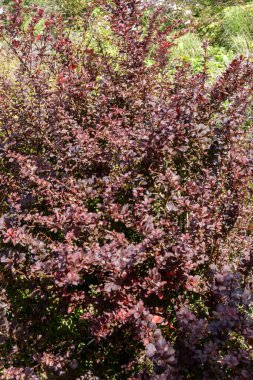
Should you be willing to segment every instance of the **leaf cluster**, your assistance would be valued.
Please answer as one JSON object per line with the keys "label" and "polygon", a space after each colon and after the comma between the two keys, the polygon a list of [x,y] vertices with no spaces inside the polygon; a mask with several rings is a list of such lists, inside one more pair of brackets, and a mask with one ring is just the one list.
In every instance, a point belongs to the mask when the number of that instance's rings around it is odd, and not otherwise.
{"label": "leaf cluster", "polygon": [[[249,105],[252,100],[253,64],[241,57],[234,60],[217,80],[211,85],[205,68],[194,76],[188,65],[168,68],[168,56],[176,38],[161,9],[149,9],[139,0],[93,1],[85,10],[82,27],[76,39],[67,32],[62,17],[56,14],[47,15],[38,7],[27,7],[19,0],[15,0],[1,17],[0,34],[1,44],[16,62],[11,77],[0,75],[0,211],[0,351],[1,379],[197,379],[252,379],[252,242],[252,125]],[[99,7],[112,36],[118,54],[110,54],[103,44],[90,45],[87,32],[95,7]],[[43,26],[39,32],[37,26],[43,18]]]}

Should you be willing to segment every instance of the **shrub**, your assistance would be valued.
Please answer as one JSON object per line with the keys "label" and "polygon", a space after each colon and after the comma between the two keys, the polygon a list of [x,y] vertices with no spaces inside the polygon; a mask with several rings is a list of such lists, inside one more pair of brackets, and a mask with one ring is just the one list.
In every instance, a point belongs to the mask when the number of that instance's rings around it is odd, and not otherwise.
{"label": "shrub", "polygon": [[217,78],[225,69],[230,62],[232,61],[234,54],[232,51],[228,51],[224,48],[217,46],[207,46],[205,53],[205,48],[206,42],[202,43],[200,39],[197,34],[193,33],[187,33],[178,38],[175,45],[172,49],[170,55],[170,62],[172,66],[175,62],[179,63],[183,61],[186,62],[190,62],[193,72],[202,72],[204,65],[209,76],[210,81]]}
{"label": "shrub", "polygon": [[[0,362],[3,379],[237,379],[250,379],[252,372],[252,226],[251,222],[252,130],[249,112],[252,91],[253,65],[242,58],[235,59],[220,78],[210,86],[205,71],[193,76],[188,66],[179,67],[172,76],[167,64],[167,55],[174,41],[167,41],[172,31],[166,24],[161,10],[146,12],[142,3],[136,0],[93,1],[83,16],[82,39],[70,39],[60,16],[52,15],[47,18],[39,8],[27,8],[16,0],[1,18],[1,42],[17,62],[11,77],[0,76],[0,144],[1,212],[0,227],[1,245]],[[99,6],[109,24],[117,55],[106,54],[102,44],[93,49],[87,40],[87,32],[93,8]],[[46,20],[39,35],[35,29],[42,17]],[[151,53],[153,63],[147,67],[146,62]],[[23,28],[28,14],[30,18],[29,25]]]}

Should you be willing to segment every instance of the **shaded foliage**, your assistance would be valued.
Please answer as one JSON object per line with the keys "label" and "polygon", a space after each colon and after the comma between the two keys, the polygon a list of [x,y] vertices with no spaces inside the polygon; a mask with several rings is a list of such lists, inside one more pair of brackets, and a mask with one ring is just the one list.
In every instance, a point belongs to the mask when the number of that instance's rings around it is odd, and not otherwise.
{"label": "shaded foliage", "polygon": [[[46,16],[41,9],[22,6],[21,1],[16,0],[3,14],[1,20],[1,42],[17,62],[11,77],[0,77],[0,167],[1,205],[0,234],[1,239],[0,350],[1,379],[126,379],[250,379],[252,372],[252,231],[251,227],[252,129],[249,115],[253,78],[253,64],[241,58],[235,59],[220,78],[209,86],[206,71],[193,76],[188,66],[175,68],[173,76],[167,66],[167,56],[175,40],[160,8],[149,13],[141,1],[133,0],[93,1],[83,16],[83,29],[75,39],[65,29],[60,15]],[[89,46],[86,33],[94,9],[99,6],[110,26],[117,55],[112,58],[98,41],[96,51]],[[43,19],[44,26],[38,35],[36,26]],[[151,55],[153,63],[147,66],[146,61]]]}

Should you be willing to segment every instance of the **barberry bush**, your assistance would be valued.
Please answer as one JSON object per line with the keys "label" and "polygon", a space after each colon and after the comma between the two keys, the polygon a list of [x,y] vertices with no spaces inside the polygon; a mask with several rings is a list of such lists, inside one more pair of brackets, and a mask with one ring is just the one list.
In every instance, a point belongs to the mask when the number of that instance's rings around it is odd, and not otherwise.
{"label": "barberry bush", "polygon": [[[1,379],[77,379],[225,379],[251,379],[253,371],[252,240],[252,134],[251,109],[253,78],[253,64],[241,57],[234,59],[223,75],[210,85],[206,71],[193,75],[189,66],[168,67],[168,55],[177,37],[160,8],[148,9],[144,2],[136,0],[94,0],[86,5],[81,27],[72,34],[58,14],[47,15],[38,7],[26,6],[17,0],[4,9],[0,25],[1,48],[13,63],[10,75],[0,75],[0,280],[0,355]],[[107,41],[87,37],[98,25],[91,25],[98,8],[107,32]],[[114,54],[107,48],[112,45]]]}

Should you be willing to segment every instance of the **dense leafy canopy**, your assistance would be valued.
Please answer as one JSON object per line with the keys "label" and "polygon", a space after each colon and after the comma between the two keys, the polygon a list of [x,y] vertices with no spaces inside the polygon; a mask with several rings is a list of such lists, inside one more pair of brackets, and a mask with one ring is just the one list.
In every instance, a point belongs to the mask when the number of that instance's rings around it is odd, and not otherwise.
{"label": "dense leafy canopy", "polygon": [[[252,271],[252,143],[251,102],[253,82],[253,63],[240,57],[234,60],[220,78],[210,85],[206,70],[194,76],[188,66],[168,67],[168,54],[177,37],[172,31],[172,25],[164,18],[162,9],[149,9],[139,0],[100,0],[87,4],[80,28],[73,34],[66,28],[61,16],[52,14],[48,17],[41,8],[23,6],[21,0],[15,0],[1,16],[1,44],[14,64],[9,76],[0,75],[0,211],[0,362],[2,379],[219,379],[251,379],[253,370]],[[108,31],[107,41],[91,40],[89,30],[98,7]]]}

